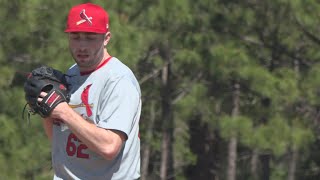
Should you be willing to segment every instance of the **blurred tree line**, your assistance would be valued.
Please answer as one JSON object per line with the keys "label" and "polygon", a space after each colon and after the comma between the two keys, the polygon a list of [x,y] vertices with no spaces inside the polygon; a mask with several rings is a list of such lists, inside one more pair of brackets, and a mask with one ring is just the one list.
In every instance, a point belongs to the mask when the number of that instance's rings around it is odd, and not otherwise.
{"label": "blurred tree line", "polygon": [[[320,2],[313,0],[306,1],[300,0],[249,0],[241,1],[203,0],[199,1],[183,0],[115,0],[99,1],[90,1],[99,4],[109,11],[112,37],[107,48],[111,55],[119,58],[133,70],[140,82],[143,96],[143,110],[140,123],[142,148],[141,180],[278,180],[320,180],[320,97],[320,37],[318,33],[320,29]],[[22,110],[25,104],[23,86],[24,74],[42,63],[64,71],[74,63],[69,53],[66,36],[64,31],[67,13],[73,5],[88,1],[72,0],[65,1],[51,0],[0,0],[0,68],[1,72],[0,85],[0,179],[21,180],[52,179],[50,145],[43,131],[40,118],[32,115],[30,123],[22,119]]]}

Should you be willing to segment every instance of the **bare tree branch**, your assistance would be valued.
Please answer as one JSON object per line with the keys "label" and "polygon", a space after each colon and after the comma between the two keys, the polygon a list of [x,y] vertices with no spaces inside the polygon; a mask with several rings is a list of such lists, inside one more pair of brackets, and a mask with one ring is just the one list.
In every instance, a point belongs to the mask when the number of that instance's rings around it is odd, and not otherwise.
{"label": "bare tree branch", "polygon": [[298,26],[307,37],[317,44],[320,45],[320,38],[315,35],[309,31],[296,19],[295,21]]}
{"label": "bare tree branch", "polygon": [[200,73],[198,73],[196,77],[192,80],[191,81],[187,87],[182,89],[174,99],[173,98],[172,104],[175,104],[184,97],[190,92],[191,88],[194,84],[196,82],[200,82],[198,81],[202,78],[203,74],[201,71]]}
{"label": "bare tree branch", "polygon": [[161,71],[162,71],[163,67],[167,66],[169,63],[165,63],[164,65],[158,68],[153,70],[150,74],[148,74],[142,78],[141,78],[140,82],[139,80],[140,85],[151,79],[152,79],[157,76],[158,76]]}

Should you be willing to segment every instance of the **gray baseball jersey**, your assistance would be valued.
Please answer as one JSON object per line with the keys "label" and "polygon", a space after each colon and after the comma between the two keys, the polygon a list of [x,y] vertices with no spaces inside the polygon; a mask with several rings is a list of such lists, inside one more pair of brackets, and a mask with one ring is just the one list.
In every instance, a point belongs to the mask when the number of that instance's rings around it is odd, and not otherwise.
{"label": "gray baseball jersey", "polygon": [[77,65],[72,66],[68,71],[70,87],[72,95],[69,104],[73,109],[85,119],[95,124],[99,128],[118,130],[126,134],[127,138],[118,156],[114,160],[109,161],[92,151],[73,134],[65,124],[59,121],[54,122],[53,130],[52,153],[52,160],[53,168],[55,173],[54,180],[64,179],[109,180],[130,180],[140,178],[140,150],[139,127],[139,121],[141,109],[141,94],[139,85],[134,75],[131,70],[117,59],[113,57],[106,61],[93,72],[85,74],[80,74],[79,69]]}

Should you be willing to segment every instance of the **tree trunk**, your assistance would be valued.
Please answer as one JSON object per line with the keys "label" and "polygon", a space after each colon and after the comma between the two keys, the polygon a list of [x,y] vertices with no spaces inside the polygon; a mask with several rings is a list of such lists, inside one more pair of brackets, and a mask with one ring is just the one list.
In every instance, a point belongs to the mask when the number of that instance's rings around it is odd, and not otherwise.
{"label": "tree trunk", "polygon": [[295,149],[293,149],[291,155],[290,163],[289,165],[288,180],[295,180],[296,165],[297,163],[298,155],[298,151]]}
{"label": "tree trunk", "polygon": [[262,173],[261,176],[262,174],[261,180],[269,180],[270,174],[270,155],[268,154],[264,154],[260,156],[261,160],[262,169]]}
{"label": "tree trunk", "polygon": [[161,148],[161,158],[160,175],[160,179],[162,180],[166,180],[167,176],[167,164],[169,151],[168,148],[168,142],[167,133],[163,133]]}
{"label": "tree trunk", "polygon": [[[236,173],[237,149],[237,138],[236,133],[234,133],[231,138],[228,147],[228,163],[227,176],[227,180],[236,180]],[[235,118],[239,115],[240,103],[240,85],[237,81],[234,85],[233,94],[233,100],[232,117]]]}
{"label": "tree trunk", "polygon": [[228,157],[228,165],[227,180],[236,180],[236,167],[237,151],[237,139],[236,137],[232,137],[230,140],[228,147],[228,152],[229,156]]}
{"label": "tree trunk", "polygon": [[[291,156],[289,165],[288,180],[295,180],[296,165],[298,157],[298,152],[297,148],[294,147],[294,143],[292,146]],[[295,59],[297,60],[294,60],[294,67],[296,78],[299,79],[300,71],[300,64],[299,60]]]}
{"label": "tree trunk", "polygon": [[150,103],[150,120],[148,126],[146,130],[146,138],[145,142],[146,142],[143,147],[144,147],[142,155],[141,176],[141,180],[148,180],[148,172],[150,153],[150,143],[152,139],[152,134],[156,115],[155,114],[155,103],[156,102],[152,101]]}
{"label": "tree trunk", "polygon": [[251,175],[253,180],[258,180],[258,170],[257,172],[258,168],[258,152],[255,148],[252,153],[251,162]]}
{"label": "tree trunk", "polygon": [[171,75],[170,52],[169,48],[165,48],[160,51],[160,56],[165,60],[167,65],[163,67],[162,72],[162,88],[161,92],[162,106],[162,119],[163,123],[162,128],[162,135],[161,154],[160,177],[161,180],[167,180],[169,179],[174,180],[173,155],[173,128],[174,130],[172,103],[172,97],[171,93],[172,85]]}

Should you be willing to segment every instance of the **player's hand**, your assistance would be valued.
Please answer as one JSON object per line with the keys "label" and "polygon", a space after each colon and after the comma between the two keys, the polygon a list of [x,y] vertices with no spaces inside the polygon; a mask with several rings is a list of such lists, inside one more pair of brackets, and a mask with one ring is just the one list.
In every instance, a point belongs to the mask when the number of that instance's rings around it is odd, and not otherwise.
{"label": "player's hand", "polygon": [[41,92],[40,95],[37,100],[40,104],[41,103],[43,99],[47,94],[46,92]]}

